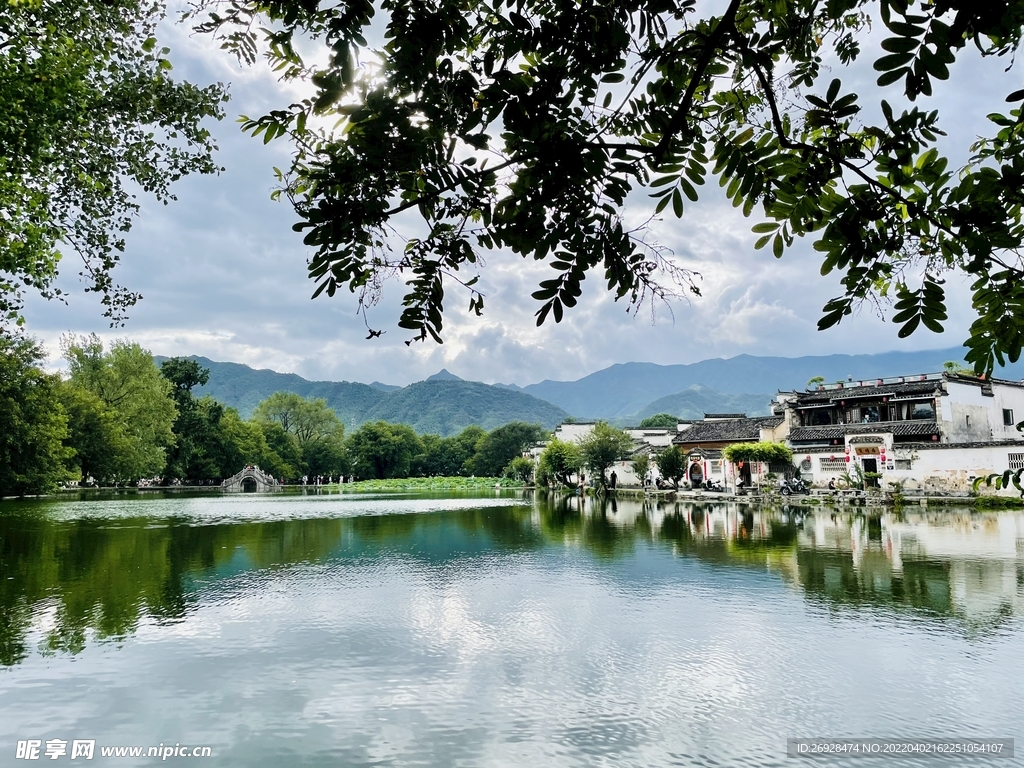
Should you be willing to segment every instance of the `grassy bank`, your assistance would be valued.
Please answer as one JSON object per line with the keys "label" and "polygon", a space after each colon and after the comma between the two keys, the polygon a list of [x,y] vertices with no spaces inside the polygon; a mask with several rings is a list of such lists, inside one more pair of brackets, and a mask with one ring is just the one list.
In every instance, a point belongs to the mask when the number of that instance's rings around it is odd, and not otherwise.
{"label": "grassy bank", "polygon": [[430,477],[426,478],[400,478],[377,480],[368,480],[329,486],[333,489],[339,489],[344,492],[429,491],[477,491],[493,489],[497,485],[504,489],[517,489],[523,487],[523,483],[505,478],[487,477]]}

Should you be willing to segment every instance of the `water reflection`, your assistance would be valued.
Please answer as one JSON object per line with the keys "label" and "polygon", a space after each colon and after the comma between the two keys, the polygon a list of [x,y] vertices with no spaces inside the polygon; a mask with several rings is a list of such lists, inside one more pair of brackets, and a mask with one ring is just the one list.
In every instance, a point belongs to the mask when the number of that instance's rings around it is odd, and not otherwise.
{"label": "water reflection", "polygon": [[[501,568],[509,555],[557,548],[584,553],[600,568],[635,557],[639,547],[650,548],[718,567],[744,568],[764,579],[784,579],[814,604],[833,611],[900,612],[974,637],[994,632],[1024,609],[1024,514],[1013,512],[974,514],[964,510],[864,515],[785,507],[760,509],[717,503],[692,504],[540,497],[528,503],[493,500],[490,506],[389,514],[244,519],[234,522],[176,513],[175,499],[138,508],[139,514],[102,516],[103,502],[93,502],[86,514],[69,516],[66,505],[54,503],[0,507],[0,665],[17,665],[36,648],[42,653],[79,653],[90,639],[120,639],[135,633],[141,622],[176,623],[222,583],[249,572],[327,563],[341,567],[388,558],[412,560],[442,576],[446,568]],[[672,571],[660,570],[649,578],[674,579]]]}

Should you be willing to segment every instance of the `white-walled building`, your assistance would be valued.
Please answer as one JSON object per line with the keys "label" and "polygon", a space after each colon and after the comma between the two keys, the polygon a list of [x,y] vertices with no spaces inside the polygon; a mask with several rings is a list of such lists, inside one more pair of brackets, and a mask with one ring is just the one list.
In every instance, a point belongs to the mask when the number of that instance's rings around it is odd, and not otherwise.
{"label": "white-walled building", "polygon": [[1024,420],[1024,382],[942,373],[824,385],[802,393],[779,393],[777,408],[784,420],[779,433],[793,449],[795,462],[803,474],[820,485],[854,470],[880,475],[880,486],[901,482],[906,489],[939,492],[967,492],[977,477],[1024,467],[1024,440],[1016,428],[1017,420]]}

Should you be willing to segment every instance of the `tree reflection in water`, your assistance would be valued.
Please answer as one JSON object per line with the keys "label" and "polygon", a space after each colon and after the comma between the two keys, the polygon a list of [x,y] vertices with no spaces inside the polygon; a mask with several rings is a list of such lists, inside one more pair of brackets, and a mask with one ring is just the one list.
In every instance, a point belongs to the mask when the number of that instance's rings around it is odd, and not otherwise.
{"label": "tree reflection in water", "polygon": [[[132,634],[143,621],[179,622],[207,596],[239,574],[327,563],[336,566],[399,557],[429,569],[486,562],[500,568],[502,554],[577,549],[606,564],[634,557],[640,546],[720,567],[753,568],[801,589],[810,601],[829,610],[896,611],[973,634],[990,632],[1024,609],[1024,564],[1017,541],[1024,540],[1024,514],[971,512],[843,514],[809,508],[756,508],[717,503],[680,503],[540,495],[529,503],[432,512],[347,517],[205,523],[179,517],[65,518],[60,503],[0,506],[0,665],[15,665],[29,654],[34,637],[41,653],[79,653],[91,637],[116,640]],[[672,578],[663,569],[654,578]]]}

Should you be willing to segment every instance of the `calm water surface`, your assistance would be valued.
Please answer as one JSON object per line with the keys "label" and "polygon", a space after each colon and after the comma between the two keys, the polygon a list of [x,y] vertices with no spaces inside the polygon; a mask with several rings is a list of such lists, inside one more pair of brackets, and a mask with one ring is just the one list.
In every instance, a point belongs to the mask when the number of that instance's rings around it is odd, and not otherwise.
{"label": "calm water surface", "polygon": [[[101,758],[99,745],[209,744],[213,766],[800,766],[784,755],[786,737],[1015,737],[1019,756],[1024,750],[1024,514],[919,510],[870,516],[792,509],[749,512],[725,504],[551,503],[530,497],[278,496],[123,498],[0,504],[0,767],[13,764],[18,739],[96,739],[96,764],[154,765],[155,758]],[[924,766],[936,760],[861,760],[813,764]],[[941,765],[1023,765],[1017,759],[936,761]]]}

